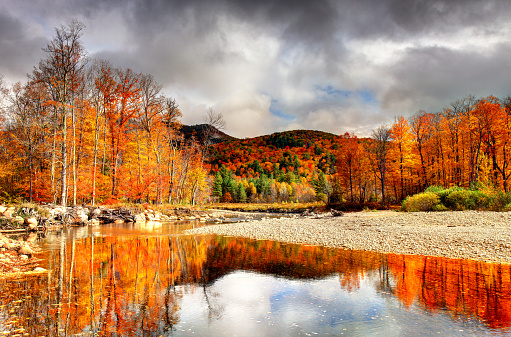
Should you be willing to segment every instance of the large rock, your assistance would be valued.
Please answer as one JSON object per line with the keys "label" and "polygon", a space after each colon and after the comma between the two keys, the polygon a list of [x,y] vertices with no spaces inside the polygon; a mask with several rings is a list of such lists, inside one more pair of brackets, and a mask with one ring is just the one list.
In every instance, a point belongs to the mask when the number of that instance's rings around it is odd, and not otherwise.
{"label": "large rock", "polygon": [[41,267],[37,267],[33,269],[33,272],[47,272],[47,270]]}
{"label": "large rock", "polygon": [[20,255],[25,255],[29,256],[35,253],[34,252],[30,247],[24,245],[19,248],[18,253]]}
{"label": "large rock", "polygon": [[7,218],[11,218],[12,216],[15,212],[15,207],[11,207],[13,206],[9,207],[3,212],[3,215]]}
{"label": "large rock", "polygon": [[92,213],[92,217],[94,218],[99,216],[100,214],[101,216],[101,212],[102,212],[100,208],[94,208],[91,213]]}
{"label": "large rock", "polygon": [[137,222],[144,222],[146,221],[146,217],[145,214],[136,214],[134,217],[134,221]]}
{"label": "large rock", "polygon": [[57,207],[51,208],[48,211],[53,219],[59,218],[63,214],[67,212],[66,207],[58,206]]}
{"label": "large rock", "polygon": [[7,249],[8,250],[15,250],[19,247],[17,245],[11,242],[6,242],[5,244],[4,242],[3,248]]}
{"label": "large rock", "polygon": [[74,217],[75,222],[77,222],[86,223],[88,220],[88,216],[84,210],[85,209],[78,209]]}
{"label": "large rock", "polygon": [[21,216],[16,216],[12,218],[11,218],[13,223],[20,225],[22,225],[26,222],[25,221]]}
{"label": "large rock", "polygon": [[0,205],[0,214],[3,214],[7,209],[7,207],[3,205]]}
{"label": "large rock", "polygon": [[30,230],[37,230],[38,226],[38,222],[36,218],[34,217],[28,217],[30,218],[26,218],[24,222],[28,226]]}

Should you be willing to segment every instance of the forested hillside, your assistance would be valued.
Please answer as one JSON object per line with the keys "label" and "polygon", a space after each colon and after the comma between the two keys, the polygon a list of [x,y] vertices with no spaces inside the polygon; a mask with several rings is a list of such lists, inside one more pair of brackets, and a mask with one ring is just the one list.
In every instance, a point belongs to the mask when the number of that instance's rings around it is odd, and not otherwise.
{"label": "forested hillside", "polygon": [[[336,173],[336,157],[333,152],[337,152],[341,137],[325,132],[305,130],[285,132],[254,138],[228,141],[215,145],[212,150],[210,161],[212,171],[217,172],[212,195],[224,201],[254,201],[258,202],[271,201],[310,201],[316,199],[316,191],[328,196],[329,192],[325,176]],[[319,187],[320,179],[324,184]]]}

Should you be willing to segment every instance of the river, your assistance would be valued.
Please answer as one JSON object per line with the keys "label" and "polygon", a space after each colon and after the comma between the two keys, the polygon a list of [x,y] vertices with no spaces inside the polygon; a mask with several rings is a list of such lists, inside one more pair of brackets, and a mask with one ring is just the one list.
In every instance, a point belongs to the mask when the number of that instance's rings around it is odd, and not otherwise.
{"label": "river", "polygon": [[198,222],[174,222],[119,225],[106,225],[63,229],[40,240],[42,265],[51,272],[14,279],[0,280],[0,335],[39,336],[236,336],[436,336],[511,335],[511,266],[473,261],[408,255],[385,254],[216,236],[200,236],[182,235],[183,230],[198,226]]}

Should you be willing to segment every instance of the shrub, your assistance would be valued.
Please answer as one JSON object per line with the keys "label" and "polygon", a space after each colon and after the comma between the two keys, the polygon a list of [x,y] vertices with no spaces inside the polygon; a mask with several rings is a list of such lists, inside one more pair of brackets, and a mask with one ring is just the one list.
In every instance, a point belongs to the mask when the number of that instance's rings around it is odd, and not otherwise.
{"label": "shrub", "polygon": [[426,210],[440,211],[451,210],[478,210],[482,209],[501,210],[511,210],[511,193],[506,193],[492,186],[488,186],[480,184],[475,184],[469,189],[463,188],[458,186],[454,186],[449,188],[444,188],[440,186],[431,186],[426,189],[424,193],[419,194],[406,198],[402,205],[402,209],[406,211],[415,211],[422,210],[429,207],[426,201],[429,197],[423,196],[427,194],[432,194],[437,195],[438,201],[431,208]]}
{"label": "shrub", "polygon": [[402,203],[402,209],[406,211],[430,211],[434,209],[434,207],[440,203],[439,197],[436,193],[428,192],[423,192],[425,193],[420,193],[412,196],[408,196]]}
{"label": "shrub", "polygon": [[448,203],[447,199],[450,194],[455,192],[464,190],[463,188],[456,186],[454,186],[449,188],[440,190],[438,193],[437,193],[440,199],[440,203],[441,203],[449,207],[449,203]]}
{"label": "shrub", "polygon": [[463,189],[452,191],[446,198],[445,205],[450,208],[454,210],[475,210],[483,208],[488,208],[490,204],[490,200],[487,195],[480,191],[476,191]]}
{"label": "shrub", "polygon": [[506,193],[500,190],[493,187],[484,187],[479,190],[485,194],[488,199],[488,203],[487,208],[495,210],[501,210],[505,209],[506,205],[511,203],[511,193]]}
{"label": "shrub", "polygon": [[438,204],[433,206],[432,210],[435,211],[448,211],[449,209],[444,205],[440,203]]}
{"label": "shrub", "polygon": [[437,185],[433,185],[428,187],[425,189],[425,192],[429,192],[438,194],[439,193],[444,190],[444,187],[442,186]]}

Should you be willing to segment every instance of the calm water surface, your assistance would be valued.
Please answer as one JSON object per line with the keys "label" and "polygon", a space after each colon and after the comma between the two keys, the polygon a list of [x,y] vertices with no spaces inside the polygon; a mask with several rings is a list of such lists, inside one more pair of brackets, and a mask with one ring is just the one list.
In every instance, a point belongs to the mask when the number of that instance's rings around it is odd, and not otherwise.
{"label": "calm water surface", "polygon": [[45,251],[40,256],[51,273],[12,280],[0,280],[0,335],[51,336],[179,336],[183,335],[210,336],[438,336],[511,335],[511,266],[451,259],[383,254],[214,236],[189,236],[181,234],[183,230],[197,225],[192,223],[148,223],[143,225],[108,225],[67,229],[60,233],[53,233],[39,243]]}

